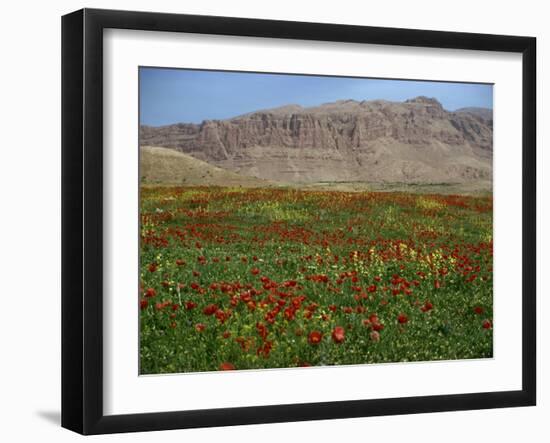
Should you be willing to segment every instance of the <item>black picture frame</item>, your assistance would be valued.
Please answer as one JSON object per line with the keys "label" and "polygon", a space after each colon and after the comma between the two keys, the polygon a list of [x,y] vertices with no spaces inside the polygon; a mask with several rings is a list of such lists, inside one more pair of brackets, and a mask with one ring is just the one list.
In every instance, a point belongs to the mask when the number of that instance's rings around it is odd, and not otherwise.
{"label": "black picture frame", "polygon": [[[536,405],[536,113],[536,38],[525,37],[401,29],[205,16],[84,9],[63,16],[62,21],[62,426],[82,434],[96,434],[295,421],[526,406]],[[103,30],[108,28],[307,40],[506,52],[522,54],[523,77],[522,82],[523,225],[522,240],[522,390],[510,391],[313,403],[117,415],[104,415],[103,410],[102,272],[103,262],[103,150],[102,146],[103,128]]]}

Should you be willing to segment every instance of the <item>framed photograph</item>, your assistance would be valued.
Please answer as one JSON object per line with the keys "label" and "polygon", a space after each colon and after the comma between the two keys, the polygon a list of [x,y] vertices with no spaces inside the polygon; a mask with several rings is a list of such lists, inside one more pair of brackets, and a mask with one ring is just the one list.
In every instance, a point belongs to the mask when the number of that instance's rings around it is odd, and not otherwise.
{"label": "framed photograph", "polygon": [[83,434],[93,434],[536,405],[535,271],[536,245],[536,148],[536,38],[237,18],[84,9],[62,17],[62,426]]}

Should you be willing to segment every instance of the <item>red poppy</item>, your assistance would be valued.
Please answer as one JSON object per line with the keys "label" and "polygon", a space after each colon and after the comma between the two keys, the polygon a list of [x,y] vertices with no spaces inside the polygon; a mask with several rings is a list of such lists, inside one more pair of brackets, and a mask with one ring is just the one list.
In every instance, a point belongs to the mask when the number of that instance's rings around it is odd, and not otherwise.
{"label": "red poppy", "polygon": [[430,301],[426,301],[424,305],[421,307],[421,311],[423,312],[427,312],[433,309],[433,305]]}
{"label": "red poppy", "polygon": [[318,331],[312,331],[308,336],[308,342],[313,345],[316,345],[320,343],[322,339],[322,333]]}
{"label": "red poppy", "polygon": [[154,272],[156,271],[158,266],[157,265],[156,263],[151,263],[148,268],[149,272]]}
{"label": "red poppy", "polygon": [[177,327],[177,323],[174,321],[175,322],[171,322],[170,327],[174,329],[175,328]]}
{"label": "red poppy", "polygon": [[185,265],[186,263],[185,261],[181,259],[177,259],[176,261],[176,265],[181,266]]}
{"label": "red poppy", "polygon": [[215,316],[218,321],[223,324],[227,318],[228,316],[223,310],[219,309],[215,311]]}
{"label": "red poppy", "polygon": [[263,323],[259,322],[256,323],[256,328],[258,332],[258,333],[264,341],[266,340],[268,333],[267,328]]}
{"label": "red poppy", "polygon": [[408,322],[408,317],[403,313],[401,313],[397,318],[397,319],[400,324],[404,324]]}
{"label": "red poppy", "polygon": [[211,315],[215,314],[218,309],[218,306],[215,304],[209,304],[203,309],[203,313],[206,315]]}
{"label": "red poppy", "polygon": [[156,296],[156,290],[153,288],[148,288],[145,293],[145,297],[152,297]]}
{"label": "red poppy", "polygon": [[192,302],[193,301],[189,301],[185,303],[185,306],[187,310],[191,310],[195,308],[196,307],[196,303]]}
{"label": "red poppy", "polygon": [[284,314],[285,318],[289,321],[293,320],[295,317],[295,309],[292,307],[287,307],[286,309],[285,307]]}
{"label": "red poppy", "polygon": [[434,287],[435,289],[439,289],[441,286],[441,284],[439,280],[435,280],[434,283]]}
{"label": "red poppy", "polygon": [[487,319],[483,321],[482,326],[485,329],[490,329],[492,328],[492,324],[490,320]]}
{"label": "red poppy", "polygon": [[142,299],[141,301],[140,299],[140,309],[142,310],[146,309],[148,305],[148,301],[146,299]]}
{"label": "red poppy", "polygon": [[475,308],[473,309],[475,314],[480,315],[484,313],[484,311],[483,307],[479,306],[475,306],[477,307],[473,307]]}
{"label": "red poppy", "polygon": [[236,369],[234,365],[232,363],[228,362],[224,362],[220,365],[220,369],[221,371],[234,370]]}
{"label": "red poppy", "polygon": [[335,343],[339,344],[343,342],[345,338],[345,332],[344,328],[340,326],[336,326],[333,330],[332,334],[332,338]]}
{"label": "red poppy", "polygon": [[203,332],[206,327],[203,323],[199,323],[195,325],[195,328],[197,332]]}
{"label": "red poppy", "polygon": [[250,272],[254,275],[258,275],[260,272],[261,271],[257,268],[252,268]]}
{"label": "red poppy", "polygon": [[380,340],[380,333],[378,331],[374,330],[370,332],[370,336],[371,340],[375,342],[379,342]]}
{"label": "red poppy", "polygon": [[256,355],[261,356],[265,357],[263,358],[268,358],[271,350],[273,346],[273,342],[271,341],[265,341],[264,344],[257,349]]}

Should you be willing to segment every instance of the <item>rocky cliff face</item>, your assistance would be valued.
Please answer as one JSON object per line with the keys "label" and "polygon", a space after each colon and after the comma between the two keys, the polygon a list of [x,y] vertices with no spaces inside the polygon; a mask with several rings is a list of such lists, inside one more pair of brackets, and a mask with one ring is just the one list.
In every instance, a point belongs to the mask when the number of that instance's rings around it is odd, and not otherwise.
{"label": "rocky cliff face", "polygon": [[205,121],[200,124],[179,124],[161,127],[141,126],[139,143],[143,146],[159,146],[172,148],[213,164],[239,173],[276,181],[305,183],[343,181],[423,183],[461,183],[474,180],[492,180],[492,113],[447,112],[436,99],[418,97],[404,102],[342,100],[315,107],[305,108],[295,105],[255,112],[226,120]]}

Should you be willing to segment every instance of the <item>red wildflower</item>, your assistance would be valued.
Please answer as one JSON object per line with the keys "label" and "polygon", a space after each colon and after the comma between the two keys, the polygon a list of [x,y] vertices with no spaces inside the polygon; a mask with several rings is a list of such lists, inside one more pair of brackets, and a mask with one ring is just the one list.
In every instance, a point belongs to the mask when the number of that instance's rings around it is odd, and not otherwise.
{"label": "red wildflower", "polygon": [[422,307],[421,306],[421,311],[423,312],[427,312],[433,309],[433,305],[430,301],[426,301]]}
{"label": "red wildflower", "polygon": [[192,302],[193,301],[189,301],[185,303],[185,307],[187,310],[191,310],[195,308],[196,307],[196,303]]}
{"label": "red wildflower", "polygon": [[402,313],[397,317],[397,321],[401,324],[404,324],[408,322],[408,317],[403,313]]}
{"label": "red wildflower", "polygon": [[211,315],[215,314],[218,309],[218,306],[215,304],[209,304],[203,309],[203,313],[206,315]]}
{"label": "red wildflower", "polygon": [[197,332],[203,332],[206,327],[203,323],[199,323],[195,325],[195,328]]}
{"label": "red wildflower", "polygon": [[336,326],[333,331],[332,334],[332,338],[335,343],[339,344],[343,342],[345,338],[345,332],[344,328],[340,326]]}
{"label": "red wildflower", "polygon": [[220,365],[220,369],[221,371],[234,370],[236,369],[234,365],[232,363],[228,362],[224,362]]}
{"label": "red wildflower", "polygon": [[308,342],[313,345],[316,345],[320,343],[322,339],[322,333],[318,331],[312,331],[308,336]]}
{"label": "red wildflower", "polygon": [[287,307],[286,309],[285,307],[284,314],[285,318],[289,321],[293,320],[295,317],[295,309],[291,307]]}
{"label": "red wildflower", "polygon": [[156,290],[153,288],[149,288],[146,290],[145,297],[152,297],[156,296]]}
{"label": "red wildflower", "polygon": [[483,307],[479,306],[475,306],[477,307],[474,307],[474,313],[478,315],[480,315],[484,313],[484,311]]}
{"label": "red wildflower", "polygon": [[268,358],[273,345],[273,341],[265,341],[265,342],[262,346],[258,347],[256,354],[259,356],[263,356],[264,358]]}
{"label": "red wildflower", "polygon": [[252,273],[250,274],[257,275],[261,272],[260,271],[259,269],[255,267],[256,268],[252,268],[250,272]]}
{"label": "red wildflower", "polygon": [[379,342],[380,340],[380,333],[378,331],[374,330],[370,332],[370,336],[371,340],[375,342]]}
{"label": "red wildflower", "polygon": [[492,328],[492,324],[490,320],[487,319],[483,321],[482,326],[485,329],[490,329]]}
{"label": "red wildflower", "polygon": [[261,338],[265,341],[267,337],[268,333],[267,328],[263,323],[259,322],[256,323],[256,328]]}
{"label": "red wildflower", "polygon": [[218,321],[223,324],[227,318],[228,316],[223,310],[219,309],[218,308],[215,312],[215,316]]}
{"label": "red wildflower", "polygon": [[157,266],[158,267],[156,263],[151,263],[148,267],[149,272],[154,272],[157,270]]}
{"label": "red wildflower", "polygon": [[141,301],[140,299],[140,309],[142,310],[146,309],[148,305],[148,301],[146,299],[142,299]]}

